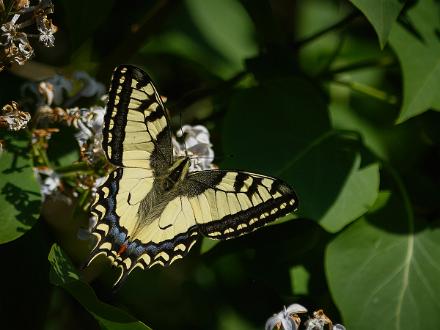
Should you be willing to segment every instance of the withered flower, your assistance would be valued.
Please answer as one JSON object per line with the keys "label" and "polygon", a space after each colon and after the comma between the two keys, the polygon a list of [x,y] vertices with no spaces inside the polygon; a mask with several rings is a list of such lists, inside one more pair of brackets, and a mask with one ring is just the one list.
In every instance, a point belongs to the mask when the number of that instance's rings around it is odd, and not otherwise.
{"label": "withered flower", "polygon": [[0,127],[12,131],[17,131],[22,129],[26,127],[28,122],[31,118],[30,113],[22,111],[18,103],[12,100],[11,104],[6,104],[2,109],[0,117]]}
{"label": "withered flower", "polygon": [[[16,12],[10,21],[3,23],[0,27],[0,70],[6,66],[14,63],[22,65],[33,56],[34,51],[27,38],[36,37],[43,44],[47,47],[53,47],[55,39],[53,35],[58,29],[46,15],[53,13],[53,3],[49,0],[40,0],[38,4],[34,6],[29,6],[29,0],[19,0],[15,2],[14,8]],[[31,34],[23,32],[23,29],[36,23],[39,34]]]}

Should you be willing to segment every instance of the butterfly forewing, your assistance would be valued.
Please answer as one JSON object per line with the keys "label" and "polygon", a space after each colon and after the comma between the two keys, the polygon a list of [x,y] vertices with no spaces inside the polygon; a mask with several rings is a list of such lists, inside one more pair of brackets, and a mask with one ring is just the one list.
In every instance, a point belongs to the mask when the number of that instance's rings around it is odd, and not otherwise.
{"label": "butterfly forewing", "polygon": [[164,106],[150,78],[141,70],[132,66],[119,66],[114,71],[109,92],[106,115],[104,119],[103,140],[103,147],[109,161],[117,166],[147,168],[160,173],[171,164],[172,158],[171,138]]}
{"label": "butterfly forewing", "polygon": [[227,239],[236,237],[250,232],[278,218],[296,210],[298,203],[296,195],[292,189],[281,180],[249,172],[216,170],[195,172],[190,174],[182,192],[186,196],[180,198],[188,200],[194,213],[195,221],[198,225],[201,234],[216,239]]}

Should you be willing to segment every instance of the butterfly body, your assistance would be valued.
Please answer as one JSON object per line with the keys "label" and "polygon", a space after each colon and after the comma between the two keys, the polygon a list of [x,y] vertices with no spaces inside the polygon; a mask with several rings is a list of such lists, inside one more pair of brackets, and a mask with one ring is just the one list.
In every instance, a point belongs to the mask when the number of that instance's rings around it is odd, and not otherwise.
{"label": "butterfly body", "polygon": [[108,159],[116,168],[108,176],[103,185],[99,187],[91,211],[99,220],[92,233],[98,240],[90,254],[87,264],[102,253],[122,270],[116,283],[121,283],[135,267],[148,268],[156,264],[167,266],[187,253],[201,235],[216,239],[228,239],[248,233],[297,209],[297,198],[292,188],[281,180],[259,174],[241,171],[209,170],[190,172],[191,160],[187,157],[173,157],[171,135],[165,110],[161,100],[149,77],[139,68],[127,65],[116,68],[111,83],[103,133],[103,147]]}

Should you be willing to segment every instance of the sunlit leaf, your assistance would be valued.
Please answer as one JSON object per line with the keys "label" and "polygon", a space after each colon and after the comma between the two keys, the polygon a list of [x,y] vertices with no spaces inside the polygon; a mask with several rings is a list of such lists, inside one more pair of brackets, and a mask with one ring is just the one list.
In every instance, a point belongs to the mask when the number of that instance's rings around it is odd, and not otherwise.
{"label": "sunlit leaf", "polygon": [[32,161],[30,157],[28,148],[29,142],[25,137],[21,136],[12,137],[8,135],[5,139],[5,144],[4,151],[0,153],[0,243],[9,242],[21,236],[31,229],[38,219],[41,205],[41,199],[40,188],[33,172]]}
{"label": "sunlit leaf", "polygon": [[439,302],[436,294],[440,285],[440,268],[437,261],[440,253],[440,228],[438,224],[430,224],[420,219],[415,222],[411,214],[404,211],[404,204],[393,195],[388,204],[377,212],[369,215],[353,224],[329,244],[326,255],[326,271],[331,292],[343,316],[344,324],[347,328],[366,330],[371,328],[390,329],[436,329],[440,327]]}
{"label": "sunlit leaf", "polygon": [[367,18],[373,26],[378,36],[381,48],[384,47],[388,39],[392,27],[404,5],[404,1],[394,0],[350,0]]}
{"label": "sunlit leaf", "polygon": [[304,266],[300,265],[296,266],[295,266],[290,269],[290,275],[292,284],[292,288],[295,295],[301,295],[301,294],[305,295],[309,292],[308,287],[310,279],[310,274]]}
{"label": "sunlit leaf", "polygon": [[403,71],[403,102],[401,111],[397,121],[400,123],[423,112],[431,108],[440,111],[440,73],[440,42],[438,32],[440,28],[440,21],[438,15],[438,6],[435,1],[427,0],[421,0],[407,13],[417,33],[413,33],[401,25],[396,25],[390,36],[390,42],[398,57]]}
{"label": "sunlit leaf", "polygon": [[251,19],[238,1],[232,0],[213,0],[209,1],[199,0],[187,0],[186,3],[191,16],[196,24],[201,33],[205,36],[205,40],[220,54],[228,61],[230,66],[237,68],[243,67],[243,61],[248,57],[255,55],[257,52],[257,46],[254,39],[254,33],[255,33]]}
{"label": "sunlit leaf", "polygon": [[52,267],[51,272],[51,282],[55,285],[61,286],[69,292],[84,308],[90,312],[104,329],[114,329],[118,330],[129,329],[138,329],[142,330],[151,329],[142,322],[129,315],[128,313],[113,306],[100,301],[95,294],[93,290],[90,286],[79,279],[79,275],[69,259],[63,251],[58,245],[54,244],[49,254],[48,259]]}

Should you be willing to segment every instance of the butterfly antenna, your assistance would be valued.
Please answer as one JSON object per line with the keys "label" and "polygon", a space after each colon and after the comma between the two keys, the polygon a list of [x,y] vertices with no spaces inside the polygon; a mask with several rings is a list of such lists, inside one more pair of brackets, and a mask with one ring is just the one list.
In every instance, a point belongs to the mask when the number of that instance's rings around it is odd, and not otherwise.
{"label": "butterfly antenna", "polygon": [[[182,111],[180,111],[179,114],[180,130],[182,136],[182,138],[184,134],[183,130],[182,119]],[[183,143],[185,152],[185,156],[189,158],[186,144],[184,137],[183,139]]]}

